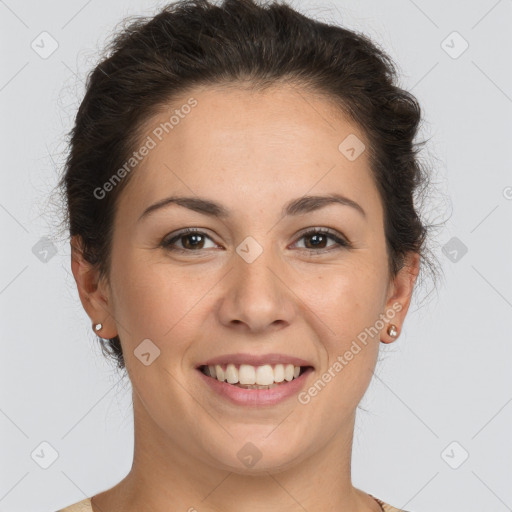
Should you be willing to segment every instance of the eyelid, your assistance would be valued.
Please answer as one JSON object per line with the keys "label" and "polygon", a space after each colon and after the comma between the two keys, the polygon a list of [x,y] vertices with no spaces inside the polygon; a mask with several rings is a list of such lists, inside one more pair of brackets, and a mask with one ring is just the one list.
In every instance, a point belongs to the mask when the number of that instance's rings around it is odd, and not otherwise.
{"label": "eyelid", "polygon": [[299,238],[311,233],[319,233],[326,234],[343,239],[346,243],[350,242],[348,238],[342,233],[334,229],[326,227],[316,226],[306,228],[298,233]]}
{"label": "eyelid", "polygon": [[[297,236],[293,245],[307,235],[312,234],[318,234],[325,235],[335,242],[334,248],[315,249],[299,248],[310,254],[323,254],[338,249],[349,249],[353,247],[351,241],[343,234],[331,228],[323,227],[313,227],[303,229]],[[204,249],[192,250],[182,249],[178,247],[172,247],[171,243],[189,234],[199,234],[209,239],[216,244],[215,240],[207,233],[205,228],[192,227],[190,228],[185,228],[169,235],[164,238],[160,245],[166,250],[187,253],[199,253]]]}
{"label": "eyelid", "polygon": [[[165,237],[162,241],[160,245],[167,249],[171,246],[170,242],[175,241],[184,236],[191,234],[199,234],[209,238],[212,242],[216,243],[213,239],[213,237],[208,234],[206,228],[189,227],[170,234]],[[198,251],[194,251],[178,248],[172,248],[177,251],[190,252],[200,252]]]}
{"label": "eyelid", "polygon": [[336,242],[336,246],[333,248],[328,248],[316,250],[312,249],[303,249],[309,253],[314,254],[330,252],[330,251],[338,249],[349,249],[353,248],[351,241],[342,233],[330,228],[324,227],[311,227],[304,230],[305,231],[300,232],[296,240],[298,241],[307,235],[312,234],[318,234],[325,235],[329,237]]}

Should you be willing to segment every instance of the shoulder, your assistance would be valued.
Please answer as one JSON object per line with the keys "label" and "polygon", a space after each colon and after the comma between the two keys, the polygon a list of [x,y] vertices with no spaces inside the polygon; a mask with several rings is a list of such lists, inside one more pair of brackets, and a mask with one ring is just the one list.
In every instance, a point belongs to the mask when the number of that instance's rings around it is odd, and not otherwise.
{"label": "shoulder", "polygon": [[[79,502],[68,506],[56,512],[92,512],[91,499],[87,498]],[[407,511],[395,507],[386,503],[379,499],[374,496],[372,496],[381,506],[384,512],[407,512]]]}
{"label": "shoulder", "polygon": [[65,508],[59,510],[56,512],[93,512],[92,509],[91,502],[91,498],[87,498],[83,500],[74,504],[70,505]]}
{"label": "shoulder", "polygon": [[[86,499],[61,509],[56,512],[92,512],[91,499],[87,497]],[[381,506],[384,512],[407,512],[407,511],[395,507],[391,505],[386,503],[372,495],[372,496]]]}
{"label": "shoulder", "polygon": [[407,512],[407,511],[395,507],[386,503],[374,496],[370,494],[381,506],[384,512]]}

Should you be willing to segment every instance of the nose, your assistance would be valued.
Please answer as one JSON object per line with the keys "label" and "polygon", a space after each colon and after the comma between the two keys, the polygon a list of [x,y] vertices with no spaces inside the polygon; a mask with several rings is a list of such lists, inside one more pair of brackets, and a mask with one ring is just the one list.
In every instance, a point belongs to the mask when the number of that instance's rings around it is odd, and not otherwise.
{"label": "nose", "polygon": [[233,266],[224,279],[220,304],[217,312],[221,323],[230,328],[235,328],[247,333],[257,333],[278,330],[291,324],[297,312],[296,297],[292,289],[294,283],[287,283],[282,261],[273,255],[271,250],[265,250],[253,261],[249,263],[236,253],[233,258]]}

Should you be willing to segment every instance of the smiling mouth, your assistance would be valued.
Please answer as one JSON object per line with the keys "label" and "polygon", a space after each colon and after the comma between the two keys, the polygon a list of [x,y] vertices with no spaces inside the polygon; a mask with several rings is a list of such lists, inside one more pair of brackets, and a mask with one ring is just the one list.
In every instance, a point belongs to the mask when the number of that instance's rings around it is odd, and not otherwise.
{"label": "smiling mouth", "polygon": [[[313,371],[313,367],[309,366],[303,366],[297,367],[291,365],[263,365],[267,367],[258,373],[251,370],[237,368],[235,365],[221,365],[209,366],[203,365],[196,368],[207,376],[225,384],[229,384],[233,386],[245,389],[272,389],[289,383],[299,378],[305,373],[309,371]],[[242,367],[250,365],[239,365]]]}

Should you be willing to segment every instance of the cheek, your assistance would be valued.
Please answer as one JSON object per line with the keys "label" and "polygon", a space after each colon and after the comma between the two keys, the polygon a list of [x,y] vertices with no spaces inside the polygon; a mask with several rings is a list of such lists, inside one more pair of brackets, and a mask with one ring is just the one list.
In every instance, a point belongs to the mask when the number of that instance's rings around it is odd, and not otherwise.
{"label": "cheek", "polygon": [[194,317],[209,300],[204,296],[213,285],[215,280],[200,272],[194,272],[191,267],[176,267],[163,260],[159,261],[147,261],[126,255],[120,264],[116,266],[116,273],[114,277],[115,299],[115,312],[123,342],[133,345],[146,338],[153,339],[160,347],[169,340],[173,340],[173,347],[178,348],[179,339],[187,339],[186,332],[198,325]]}
{"label": "cheek", "polygon": [[362,398],[371,380],[376,363],[379,347],[379,330],[375,328],[382,306],[379,289],[382,285],[377,278],[375,273],[353,272],[339,273],[329,279],[325,276],[316,278],[317,283],[324,283],[321,294],[317,292],[314,296],[315,303],[308,303],[319,318],[316,329],[317,334],[321,331],[321,350],[325,352],[325,367],[321,368],[310,389],[312,396],[319,396],[317,412],[326,424],[331,424],[333,416],[341,419],[351,414]]}
{"label": "cheek", "polygon": [[355,335],[363,328],[374,323],[382,309],[385,286],[380,270],[372,266],[361,265],[338,267],[322,274],[305,279],[302,286],[304,300],[328,325],[340,339]]}
{"label": "cheek", "polygon": [[[360,400],[370,381],[378,354],[381,325],[379,319],[384,307],[383,299],[385,290],[383,271],[371,265],[339,269],[329,275],[318,276],[314,279],[309,280],[310,300],[308,304],[319,319],[317,331],[322,330],[322,349],[326,354],[327,365],[322,370],[325,379],[333,383],[326,386],[330,389],[326,394],[334,393],[333,400],[342,408],[349,407]],[[314,281],[317,285],[314,291]]]}

